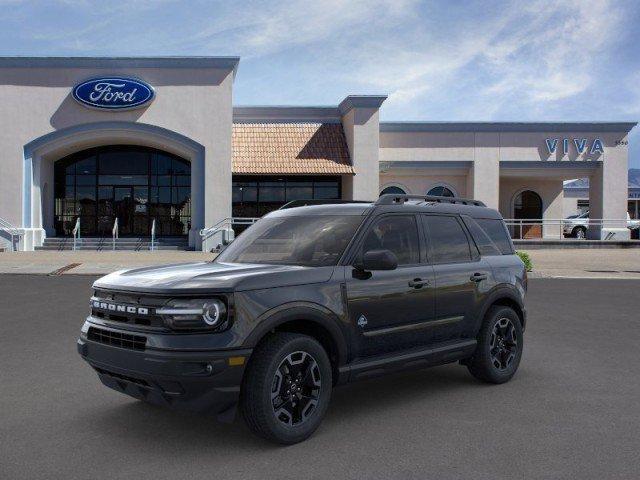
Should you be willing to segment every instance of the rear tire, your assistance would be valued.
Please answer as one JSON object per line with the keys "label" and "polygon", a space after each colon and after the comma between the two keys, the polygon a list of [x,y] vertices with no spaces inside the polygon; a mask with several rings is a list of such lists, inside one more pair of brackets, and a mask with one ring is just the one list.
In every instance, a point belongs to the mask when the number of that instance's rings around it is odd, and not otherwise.
{"label": "rear tire", "polygon": [[326,350],[313,338],[305,335],[282,332],[272,335],[257,346],[251,357],[243,383],[240,402],[241,411],[248,426],[254,433],[272,442],[283,444],[293,444],[303,441],[313,434],[320,424],[327,410],[331,395],[332,385],[332,369]]}
{"label": "rear tire", "polygon": [[492,306],[486,314],[477,339],[478,343],[475,353],[469,361],[467,366],[469,371],[475,378],[488,383],[500,384],[508,381],[515,375],[521,359],[523,348],[523,334],[520,319],[514,310],[505,306]]}
{"label": "rear tire", "polygon": [[586,229],[583,227],[576,227],[573,232],[573,236],[578,239],[585,239],[586,237]]}

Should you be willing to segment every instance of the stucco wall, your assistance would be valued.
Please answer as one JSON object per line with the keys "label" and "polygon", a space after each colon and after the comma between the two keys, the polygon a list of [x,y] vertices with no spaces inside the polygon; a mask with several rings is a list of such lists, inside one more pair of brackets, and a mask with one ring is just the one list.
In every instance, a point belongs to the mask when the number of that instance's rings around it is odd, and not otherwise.
{"label": "stucco wall", "polygon": [[380,174],[380,191],[386,187],[394,185],[404,189],[408,194],[426,195],[431,188],[443,184],[452,189],[457,196],[466,197],[467,193],[466,189],[467,179],[465,175],[416,175]]}
{"label": "stucco wall", "polygon": [[[233,75],[231,69],[201,68],[130,68],[124,65],[120,67],[70,68],[0,68],[0,104],[3,110],[0,118],[0,217],[19,227],[23,222],[23,192],[24,146],[47,134],[80,125],[102,122],[129,122],[152,125],[166,129],[192,140],[203,147],[205,154],[205,170],[199,174],[205,176],[204,218],[197,222],[204,226],[213,224],[231,214],[231,147]],[[128,111],[105,111],[86,108],[78,104],[71,96],[73,86],[85,79],[104,75],[119,75],[140,78],[153,86],[156,92],[156,99],[146,107]],[[95,143],[85,137],[77,150],[110,141],[104,136]],[[49,175],[46,166],[42,171],[43,176]],[[44,212],[50,216],[50,206]]]}

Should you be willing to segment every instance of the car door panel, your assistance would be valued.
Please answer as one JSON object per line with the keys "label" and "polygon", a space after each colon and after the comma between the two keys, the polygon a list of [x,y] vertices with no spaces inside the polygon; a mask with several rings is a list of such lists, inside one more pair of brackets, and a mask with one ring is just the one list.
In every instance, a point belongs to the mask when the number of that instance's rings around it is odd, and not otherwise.
{"label": "car door panel", "polygon": [[[420,261],[424,258],[422,242],[415,215],[400,214],[402,215],[384,215],[373,221],[361,240],[360,256],[367,250],[381,248],[390,249],[398,257],[400,265],[394,270],[365,272],[354,268],[350,273],[346,272],[346,286],[349,317],[357,332],[359,356],[367,356],[400,350],[424,344],[426,334],[422,327],[434,318],[435,310],[435,302],[433,268]],[[384,228],[386,221],[388,225],[395,224],[395,228]],[[409,254],[407,243],[410,239],[411,249]],[[374,231],[378,238],[371,238]]]}
{"label": "car door panel", "polygon": [[433,331],[433,342],[448,341],[471,336],[474,332],[475,316],[481,297],[481,291],[490,279],[491,269],[487,262],[481,259],[478,251],[461,219],[454,215],[422,215],[422,222],[427,243],[427,255],[434,268],[436,291],[435,319],[438,323],[438,328]]}

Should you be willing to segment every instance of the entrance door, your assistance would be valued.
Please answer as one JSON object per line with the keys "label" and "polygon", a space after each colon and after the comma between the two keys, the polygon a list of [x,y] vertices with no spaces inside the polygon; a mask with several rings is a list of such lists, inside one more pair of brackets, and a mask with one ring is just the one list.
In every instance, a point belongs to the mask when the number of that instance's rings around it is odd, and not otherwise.
{"label": "entrance door", "polygon": [[516,198],[514,204],[514,219],[524,221],[516,223],[514,234],[515,238],[525,239],[538,238],[542,238],[542,226],[541,221],[543,213],[542,210],[542,199],[537,193],[527,190],[520,193]]}
{"label": "entrance door", "polygon": [[116,218],[118,219],[119,233],[122,236],[145,236],[149,235],[148,211],[148,204],[149,196],[147,187],[133,186],[119,186],[113,188],[113,208],[114,216],[111,222],[112,226]]}

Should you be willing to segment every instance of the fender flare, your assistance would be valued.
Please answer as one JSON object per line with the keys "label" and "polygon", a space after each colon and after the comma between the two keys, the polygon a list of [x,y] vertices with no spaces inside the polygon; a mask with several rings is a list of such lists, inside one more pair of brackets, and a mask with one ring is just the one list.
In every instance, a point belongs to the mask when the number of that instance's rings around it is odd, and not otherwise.
{"label": "fender flare", "polygon": [[[518,305],[521,311],[524,311],[524,306],[522,300],[514,288],[510,288],[502,286],[492,291],[488,296],[483,305],[477,318],[477,328],[479,329],[482,322],[489,308],[497,301],[503,299],[509,299]],[[523,330],[525,326],[524,323],[525,319],[519,312],[516,312],[521,319]]]}
{"label": "fender flare", "polygon": [[346,335],[340,325],[338,316],[330,310],[318,304],[307,302],[291,302],[274,308],[265,312],[256,319],[256,327],[248,336],[245,343],[248,348],[254,348],[261,339],[271,330],[285,323],[292,321],[300,320],[312,322],[325,329],[329,334],[334,343],[338,357],[338,366],[344,365],[348,359],[349,351],[347,344]]}

